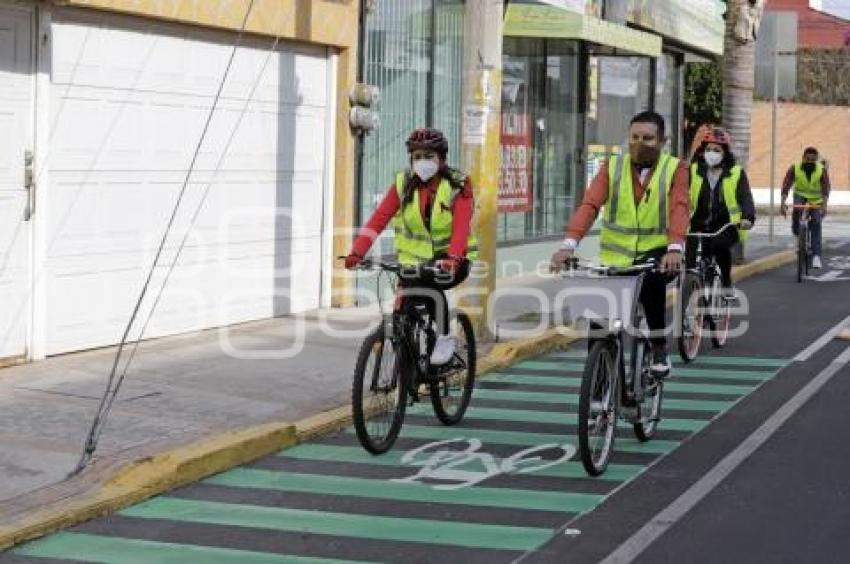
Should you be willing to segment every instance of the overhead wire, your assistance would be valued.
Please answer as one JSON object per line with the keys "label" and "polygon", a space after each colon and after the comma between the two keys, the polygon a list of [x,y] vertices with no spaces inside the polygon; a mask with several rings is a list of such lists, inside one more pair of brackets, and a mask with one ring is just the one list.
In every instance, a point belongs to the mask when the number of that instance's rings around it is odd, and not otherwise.
{"label": "overhead wire", "polygon": [[[70,475],[76,475],[84,469],[93,456],[107,418],[122,383],[129,363],[125,365],[121,376],[116,382],[116,376],[124,349],[150,285],[186,192],[200,152],[214,116],[225,85],[228,78],[256,0],[250,0],[222,76],[188,168],[152,264],[118,346],[104,393],[99,404],[84,445],[83,451],[76,466]],[[142,339],[140,335],[136,342]]]}

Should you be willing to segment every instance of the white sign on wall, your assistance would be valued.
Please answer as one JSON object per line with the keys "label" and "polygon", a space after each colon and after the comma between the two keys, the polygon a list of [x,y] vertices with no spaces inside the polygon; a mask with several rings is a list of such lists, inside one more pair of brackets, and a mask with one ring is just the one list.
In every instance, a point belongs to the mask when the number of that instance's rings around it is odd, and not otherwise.
{"label": "white sign on wall", "polygon": [[585,14],[586,0],[538,0],[541,4],[546,4]]}

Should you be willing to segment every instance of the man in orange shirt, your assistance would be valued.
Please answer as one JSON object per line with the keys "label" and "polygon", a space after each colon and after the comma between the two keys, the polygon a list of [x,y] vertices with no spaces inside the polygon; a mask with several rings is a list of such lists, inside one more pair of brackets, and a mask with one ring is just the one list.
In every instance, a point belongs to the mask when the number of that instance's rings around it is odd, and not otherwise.
{"label": "man in orange shirt", "polygon": [[651,259],[658,260],[661,272],[648,273],[642,287],[640,298],[651,334],[653,349],[652,373],[659,377],[669,375],[670,367],[665,331],[666,323],[666,283],[680,270],[690,218],[689,175],[687,163],[661,151],[666,139],[664,119],[655,112],[646,111],[638,114],[631,120],[628,155],[611,157],[601,168],[586,191],[583,200],[566,228],[566,237],[552,257],[552,269],[558,272],[574,254],[576,247],[592,226],[602,208],[606,206],[601,239],[601,257],[603,263],[620,266],[643,263]]}

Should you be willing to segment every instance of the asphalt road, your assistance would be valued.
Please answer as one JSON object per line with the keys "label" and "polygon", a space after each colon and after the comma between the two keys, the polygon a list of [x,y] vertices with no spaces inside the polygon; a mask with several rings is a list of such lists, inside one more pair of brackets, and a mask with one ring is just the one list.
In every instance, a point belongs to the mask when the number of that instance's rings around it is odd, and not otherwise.
{"label": "asphalt road", "polygon": [[[797,285],[790,266],[741,283],[750,311],[737,320],[749,322],[749,329],[718,352],[707,346],[695,364],[675,366],[665,392],[664,417],[655,440],[639,444],[626,426],[620,430],[612,466],[602,478],[586,478],[574,453],[576,397],[582,365],[583,347],[525,362],[481,380],[467,417],[458,427],[446,428],[437,423],[426,404],[414,408],[392,453],[377,458],[363,452],[350,431],[324,437],[30,544],[0,556],[2,562],[400,562],[624,562],[843,562],[850,559],[850,537],[846,533],[850,487],[850,409],[850,370],[843,355],[850,342],[822,337],[850,313],[850,271]],[[837,270],[850,262],[850,243],[830,251]]]}

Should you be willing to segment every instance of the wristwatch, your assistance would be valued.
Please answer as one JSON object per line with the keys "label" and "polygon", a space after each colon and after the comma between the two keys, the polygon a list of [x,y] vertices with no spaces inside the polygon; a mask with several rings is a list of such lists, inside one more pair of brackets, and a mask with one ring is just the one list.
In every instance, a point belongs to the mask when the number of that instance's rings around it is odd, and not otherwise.
{"label": "wristwatch", "polygon": [[678,243],[672,243],[667,246],[667,251],[670,252],[682,253],[684,249],[682,244]]}

